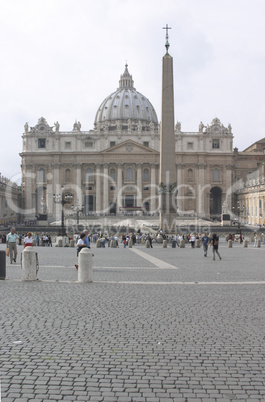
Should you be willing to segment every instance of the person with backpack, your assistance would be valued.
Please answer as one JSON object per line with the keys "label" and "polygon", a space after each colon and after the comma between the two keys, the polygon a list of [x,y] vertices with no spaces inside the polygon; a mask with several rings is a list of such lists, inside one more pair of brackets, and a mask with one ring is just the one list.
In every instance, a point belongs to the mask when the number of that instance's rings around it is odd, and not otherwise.
{"label": "person with backpack", "polygon": [[217,234],[213,234],[211,244],[213,248],[213,260],[215,260],[215,255],[216,253],[221,261],[221,257],[218,250],[219,240],[219,236]]}

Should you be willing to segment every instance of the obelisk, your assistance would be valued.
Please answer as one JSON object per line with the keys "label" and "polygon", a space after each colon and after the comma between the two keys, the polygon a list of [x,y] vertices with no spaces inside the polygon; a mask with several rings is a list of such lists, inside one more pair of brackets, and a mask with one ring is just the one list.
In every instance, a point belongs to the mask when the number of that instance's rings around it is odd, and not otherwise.
{"label": "obelisk", "polygon": [[176,226],[176,198],[175,194],[176,190],[176,173],[175,150],[174,116],[174,104],[173,59],[168,52],[169,47],[168,36],[168,25],[166,25],[166,45],[165,43],[166,53],[162,60],[162,105],[161,116],[160,139],[160,181],[159,185],[160,203],[160,229],[168,233],[174,233]]}

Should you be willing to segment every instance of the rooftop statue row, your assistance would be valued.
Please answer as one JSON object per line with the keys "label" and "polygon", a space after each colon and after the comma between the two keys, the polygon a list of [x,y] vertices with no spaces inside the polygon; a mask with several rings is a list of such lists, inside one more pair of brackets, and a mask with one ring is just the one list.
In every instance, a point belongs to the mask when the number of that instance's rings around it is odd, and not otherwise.
{"label": "rooftop statue row", "polygon": [[[198,133],[207,134],[220,134],[227,135],[232,134],[232,128],[230,122],[227,128],[222,124],[218,118],[214,118],[211,124],[206,126],[200,121]],[[118,120],[113,122],[112,129],[122,130],[127,126],[128,131],[136,131],[141,132],[144,126],[145,130],[150,130],[151,132],[159,130],[160,126],[155,127],[154,123],[151,121],[148,125],[144,124],[139,120],[133,124],[129,118],[128,121],[122,123]],[[41,117],[38,122],[34,127],[29,127],[27,121],[24,126],[25,133],[35,133],[39,132],[46,133],[59,133],[60,125],[58,121],[54,123],[54,126],[49,126],[45,118]],[[95,129],[99,130],[108,131],[110,126],[108,122],[103,123],[99,123],[95,124]],[[75,121],[72,132],[81,132],[81,123],[76,121]],[[178,134],[182,133],[181,128],[181,122],[178,121],[175,126],[176,132]]]}
{"label": "rooftop statue row", "polygon": [[[41,117],[40,119],[39,117],[38,123],[33,127],[29,127],[28,122],[25,123],[24,127],[24,131],[26,134],[30,132],[31,133],[41,132],[46,133],[59,133],[60,127],[60,125],[58,121],[54,123],[54,126],[49,126],[45,118]],[[76,132],[80,132],[81,130],[81,123],[76,121],[75,122],[72,131]]]}
{"label": "rooftop statue row", "polygon": [[[232,128],[230,123],[229,123],[227,128],[222,124],[218,118],[215,118],[210,125],[205,126],[201,121],[199,125],[199,133],[208,134],[223,134],[227,135],[228,134],[232,134]],[[177,134],[178,134],[182,133],[181,128],[181,122],[178,121],[175,126],[175,127]]]}

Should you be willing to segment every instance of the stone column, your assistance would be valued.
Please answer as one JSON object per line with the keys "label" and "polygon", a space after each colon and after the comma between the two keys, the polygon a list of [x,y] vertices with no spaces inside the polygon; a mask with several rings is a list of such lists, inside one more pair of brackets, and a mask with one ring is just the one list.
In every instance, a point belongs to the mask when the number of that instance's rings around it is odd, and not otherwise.
{"label": "stone column", "polygon": [[228,209],[231,210],[232,204],[232,195],[233,197],[232,190],[232,167],[233,169],[232,165],[228,164],[230,165],[226,165],[226,181],[225,179],[226,185],[226,193],[227,193],[226,197],[226,201]]}
{"label": "stone column", "polygon": [[32,208],[35,206],[32,203],[32,190],[33,192],[32,186],[32,182],[33,174],[32,169],[33,165],[31,164],[27,164],[26,167],[26,171],[25,190],[25,208],[27,212],[27,215],[33,214]]}
{"label": "stone column", "polygon": [[96,177],[95,175],[96,183],[96,213],[100,214],[102,210],[101,205],[101,168],[100,164],[97,164],[96,167]]}
{"label": "stone column", "polygon": [[155,164],[151,164],[151,190],[150,194],[151,198],[150,203],[150,213],[154,213],[157,207],[157,200],[156,202],[157,194],[156,175],[156,166]]}
{"label": "stone column", "polygon": [[[60,179],[59,164],[53,164],[53,194],[57,194],[55,195],[61,194],[61,189],[62,185],[60,183]],[[61,219],[61,205],[62,204],[53,202],[53,215],[55,220],[57,220]]]}
{"label": "stone column", "polygon": [[77,164],[75,165],[76,173],[76,197],[79,202],[79,205],[83,205],[82,188],[82,183],[81,168],[81,164]]}
{"label": "stone column", "polygon": [[103,194],[103,205],[104,213],[109,213],[109,181],[108,168],[108,164],[104,164],[104,177]]}
{"label": "stone column", "polygon": [[177,197],[177,204],[178,208],[177,210],[178,214],[182,214],[183,212],[183,179],[182,175],[183,171],[183,165],[179,163],[178,165],[177,163],[177,188],[178,192]]}
{"label": "stone column", "polygon": [[47,180],[47,186],[46,195],[47,211],[49,219],[52,216],[54,200],[53,202],[53,174],[50,167],[49,169],[48,167]]}
{"label": "stone column", "polygon": [[141,207],[142,205],[142,165],[140,164],[138,164],[136,165],[137,169],[137,206]]}
{"label": "stone column", "polygon": [[196,181],[197,185],[196,196],[197,196],[196,203],[196,207],[197,217],[201,217],[205,216],[205,212],[207,211],[204,210],[205,204],[205,193],[207,190],[204,185],[205,181],[205,166],[203,163],[199,163],[197,167],[197,176]]}
{"label": "stone column", "polygon": [[122,172],[123,166],[122,164],[118,164],[117,167],[117,201],[116,206],[117,204],[117,213],[121,212],[120,211],[120,207],[122,207]]}

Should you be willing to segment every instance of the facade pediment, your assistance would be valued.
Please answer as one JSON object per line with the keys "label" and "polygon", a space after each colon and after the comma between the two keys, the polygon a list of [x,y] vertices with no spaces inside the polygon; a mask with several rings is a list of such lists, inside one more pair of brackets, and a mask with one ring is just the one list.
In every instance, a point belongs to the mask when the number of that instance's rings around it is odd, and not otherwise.
{"label": "facade pediment", "polygon": [[159,154],[158,152],[154,150],[143,145],[137,143],[131,140],[129,140],[111,147],[102,151],[101,153],[112,154],[127,154],[125,153],[132,154]]}

